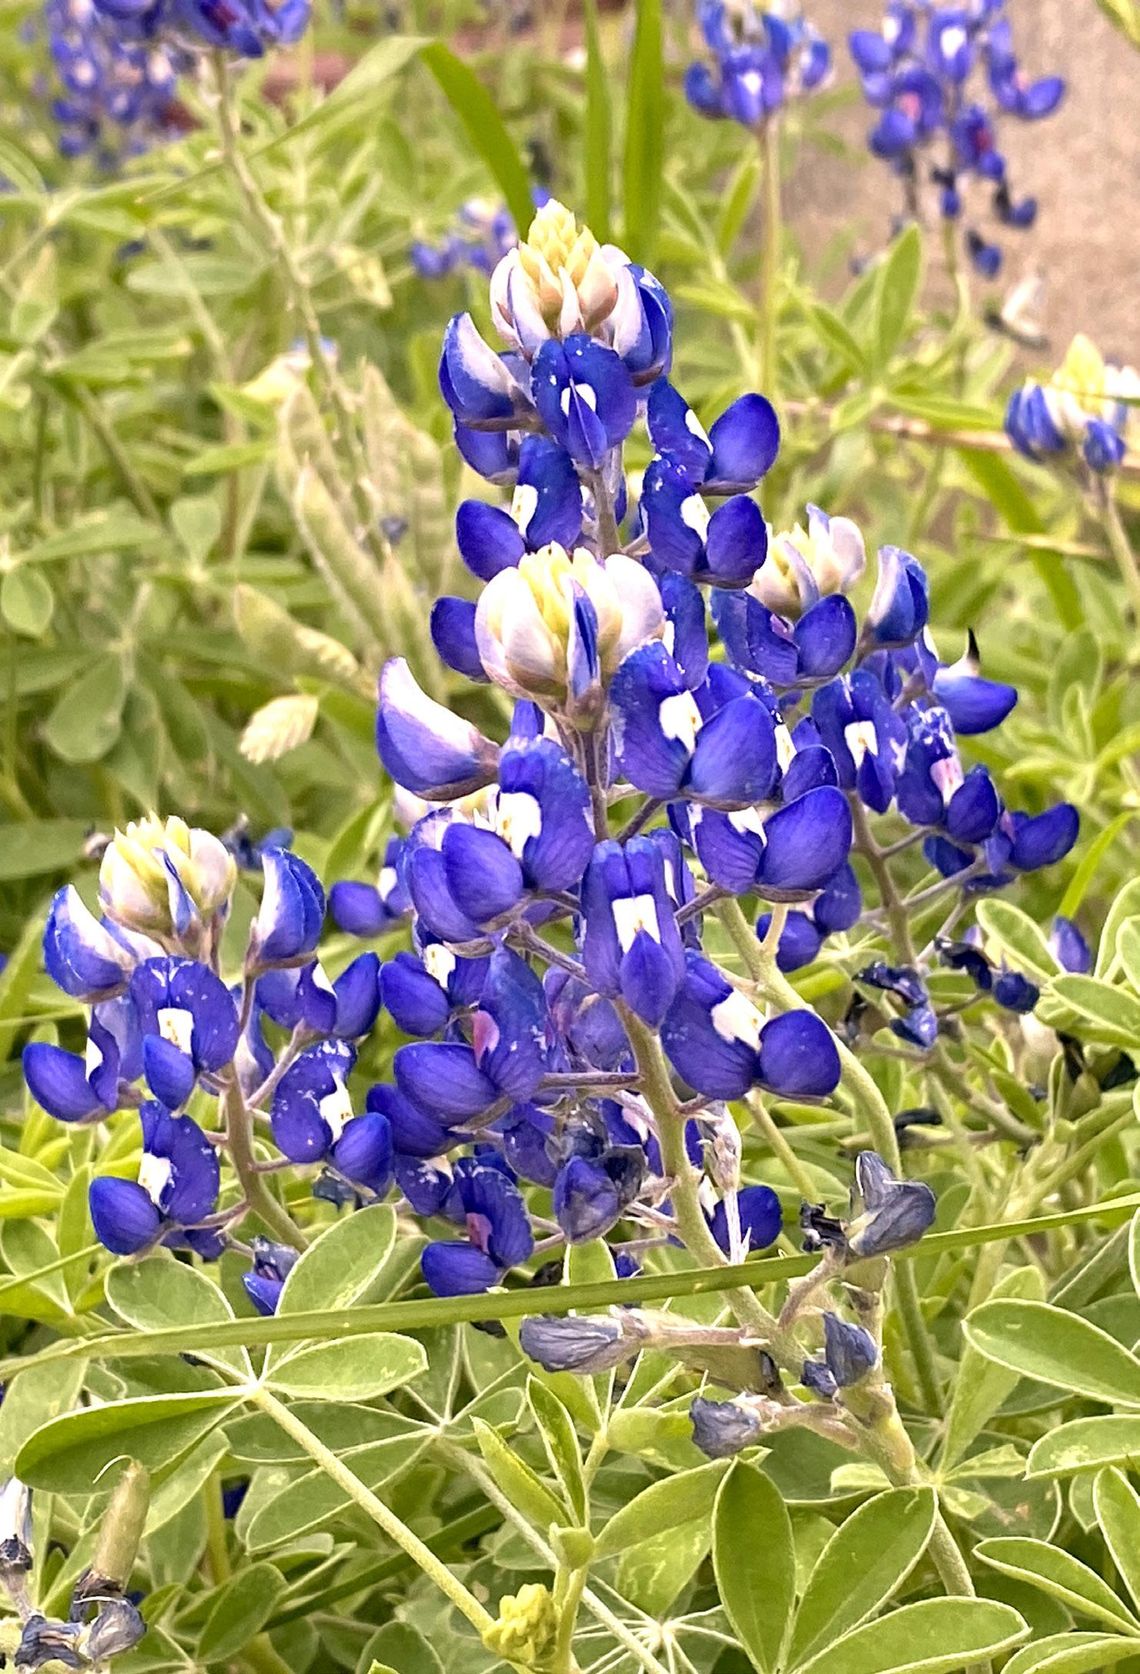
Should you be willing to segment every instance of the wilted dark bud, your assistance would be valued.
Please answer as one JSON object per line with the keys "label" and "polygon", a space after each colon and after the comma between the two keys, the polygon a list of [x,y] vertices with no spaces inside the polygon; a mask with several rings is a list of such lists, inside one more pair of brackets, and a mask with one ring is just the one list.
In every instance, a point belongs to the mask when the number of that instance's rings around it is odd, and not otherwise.
{"label": "wilted dark bud", "polygon": [[838,1390],[838,1386],[835,1378],[825,1361],[806,1360],[803,1364],[801,1372],[801,1383],[823,1400],[833,1400]]}
{"label": "wilted dark bud", "polygon": [[81,1624],[57,1621],[36,1613],[27,1618],[14,1657],[14,1668],[35,1670],[51,1664],[61,1665],[65,1668],[82,1669],[89,1666],[88,1660],[79,1647],[79,1641],[85,1630]]}
{"label": "wilted dark bud", "polygon": [[608,1371],[635,1353],[639,1344],[638,1334],[627,1330],[619,1317],[591,1318],[577,1317],[537,1316],[523,1320],[520,1329],[520,1344],[524,1352],[549,1372],[569,1371],[586,1374]]}
{"label": "wilted dark bud", "polygon": [[732,1456],[757,1443],[762,1433],[762,1426],[757,1414],[736,1401],[715,1402],[698,1396],[690,1405],[690,1416],[693,1427],[693,1439],[697,1447],[710,1458],[723,1458]]}
{"label": "wilted dark bud", "polygon": [[840,1221],[827,1215],[824,1204],[813,1205],[803,1202],[800,1211],[800,1223],[803,1234],[803,1249],[809,1253],[816,1253],[828,1249],[845,1252],[847,1247],[844,1227]]}
{"label": "wilted dark bud", "polygon": [[0,1488],[0,1580],[10,1591],[32,1567],[33,1561],[31,1546],[31,1497],[28,1487],[17,1478],[11,1477]]}
{"label": "wilted dark bud", "polygon": [[875,1152],[859,1153],[855,1163],[856,1187],[852,1204],[852,1217],[846,1229],[847,1247],[852,1255],[861,1258],[883,1255],[916,1243],[932,1224],[936,1211],[936,1200],[930,1188],[922,1182],[900,1181]]}
{"label": "wilted dark bud", "polygon": [[824,1313],[823,1318],[826,1365],[839,1389],[861,1382],[877,1363],[878,1353],[874,1339],[864,1328],[843,1321],[831,1313]]}
{"label": "wilted dark bud", "polygon": [[138,1609],[126,1599],[114,1598],[108,1601],[85,1631],[82,1648],[90,1663],[99,1667],[112,1657],[132,1648],[146,1635],[146,1625]]}

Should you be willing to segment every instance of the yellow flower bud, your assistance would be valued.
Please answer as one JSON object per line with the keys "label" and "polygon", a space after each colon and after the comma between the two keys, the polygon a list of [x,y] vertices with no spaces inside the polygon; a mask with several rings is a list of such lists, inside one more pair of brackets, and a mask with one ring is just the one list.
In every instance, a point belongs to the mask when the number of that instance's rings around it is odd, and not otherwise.
{"label": "yellow flower bud", "polygon": [[628,264],[618,251],[602,249],[590,228],[579,225],[571,211],[552,198],[536,212],[526,239],[500,262],[491,280],[492,308],[501,331],[528,353],[546,336],[564,337],[575,332],[594,333],[609,320],[619,301],[619,273]]}
{"label": "yellow flower bud", "polygon": [[104,854],[100,870],[100,893],[107,915],[129,929],[148,934],[167,936],[182,933],[188,915],[204,920],[226,910],[238,875],[233,857],[217,838],[175,816],[164,820],[153,813],[117,832]]}
{"label": "yellow flower bud", "polygon": [[528,1583],[521,1587],[517,1594],[504,1596],[500,1601],[498,1620],[483,1635],[487,1648],[507,1661],[520,1663],[539,1672],[548,1665],[555,1651],[558,1631],[558,1618],[552,1594],[544,1584]]}

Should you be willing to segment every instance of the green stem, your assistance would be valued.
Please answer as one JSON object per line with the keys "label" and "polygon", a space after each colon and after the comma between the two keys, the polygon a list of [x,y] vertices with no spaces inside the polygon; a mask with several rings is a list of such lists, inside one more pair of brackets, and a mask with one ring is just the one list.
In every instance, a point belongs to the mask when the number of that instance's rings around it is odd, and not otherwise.
{"label": "green stem", "polygon": [[206,1484],[203,1497],[206,1527],[206,1554],[211,1578],[215,1586],[219,1586],[230,1577],[232,1570],[228,1548],[223,1501],[222,1481],[220,1474],[215,1474]]}
{"label": "green stem", "polygon": [[778,394],[778,364],[777,329],[782,230],[779,128],[779,117],[771,116],[762,124],[760,135],[763,205],[759,331],[759,356],[761,388],[771,401],[776,402]]}
{"label": "green stem", "polygon": [[1110,548],[1123,580],[1135,616],[1140,622],[1140,567],[1123,523],[1110,481],[1105,476],[1097,476],[1095,496],[1101,520]]}
{"label": "green stem", "polygon": [[782,1163],[789,1178],[803,1199],[809,1202],[813,1200],[816,1189],[809,1173],[796,1155],[784,1133],[775,1122],[758,1093],[753,1093],[744,1100],[755,1125],[764,1138],[773,1154]]}
{"label": "green stem", "polygon": [[375,1493],[371,1490],[284,1404],[262,1386],[250,1397],[321,1469],[417,1566],[445,1595],[482,1637],[494,1626],[494,1618],[453,1573],[396,1515]]}
{"label": "green stem", "polygon": [[348,489],[360,527],[361,534],[378,565],[383,566],[389,557],[388,546],[378,527],[377,510],[370,493],[368,467],[360,446],[351,399],[326,348],[309,286],[297,262],[282,221],[266,201],[241,146],[240,115],[231,68],[221,51],[214,56],[220,134],[224,161],[236,185],[253,227],[272,253],[285,280],[290,302],[300,321],[315,377],[334,417],[349,468]]}
{"label": "green stem", "polygon": [[863,805],[857,794],[851,793],[848,798],[851,809],[856,851],[866,859],[878,886],[881,905],[886,914],[893,938],[895,956],[908,964],[913,964],[916,957],[907,910],[898,892],[888,864],[872,834]]}
{"label": "green stem", "polygon": [[253,1147],[253,1114],[246,1103],[236,1079],[230,1085],[225,1095],[226,1135],[231,1158],[249,1208],[281,1242],[302,1252],[307,1246],[305,1236],[267,1186],[264,1176],[258,1172]]}

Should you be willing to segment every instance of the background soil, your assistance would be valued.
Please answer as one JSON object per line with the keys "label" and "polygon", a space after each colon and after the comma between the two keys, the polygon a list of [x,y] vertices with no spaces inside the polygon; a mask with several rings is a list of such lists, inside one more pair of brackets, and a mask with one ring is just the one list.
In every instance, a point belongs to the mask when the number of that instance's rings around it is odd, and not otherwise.
{"label": "background soil", "polygon": [[[1028,233],[1011,232],[1000,238],[1006,252],[1001,289],[1035,266],[1047,279],[1043,321],[1053,346],[1062,349],[1076,330],[1087,330],[1111,358],[1140,363],[1140,56],[1089,0],[1008,0],[1008,11],[1025,69],[1032,75],[1059,72],[1069,81],[1065,100],[1053,118],[1038,124],[1007,122],[1002,130],[1015,196],[1032,193],[1039,198],[1039,221]],[[870,161],[860,167],[818,146],[805,147],[788,189],[787,216],[810,261],[819,259],[832,239],[839,215],[854,228],[855,250],[871,251],[881,244],[898,192],[885,167]],[[808,0],[808,14],[833,45],[840,86],[851,86],[852,71],[845,43],[851,28],[877,26],[883,10],[879,0]],[[869,116],[861,101],[849,101],[830,113],[827,122],[860,156]]]}

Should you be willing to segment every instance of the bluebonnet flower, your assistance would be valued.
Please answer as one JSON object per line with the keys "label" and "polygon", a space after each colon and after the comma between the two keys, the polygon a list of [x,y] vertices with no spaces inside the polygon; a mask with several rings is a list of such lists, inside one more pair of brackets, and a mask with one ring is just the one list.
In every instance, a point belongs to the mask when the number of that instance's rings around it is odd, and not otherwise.
{"label": "bluebonnet flower", "polygon": [[485,198],[471,198],[461,205],[445,238],[436,244],[421,240],[414,240],[409,251],[413,267],[421,279],[438,280],[466,267],[489,275],[497,263],[518,242],[518,233],[508,209],[504,204]]}
{"label": "bluebonnet flower", "polygon": [[[969,186],[977,185],[988,194],[991,214],[1000,227],[1022,229],[1034,224],[1037,200],[1013,198],[1006,159],[999,145],[1001,117],[1032,121],[1051,115],[1064,95],[1065,81],[1053,74],[1031,83],[1018,66],[1004,0],[991,0],[954,7],[940,7],[927,0],[888,0],[881,30],[857,29],[848,38],[866,101],[878,115],[867,139],[872,153],[888,163],[903,185],[906,220],[921,218],[923,185],[930,184],[939,214],[950,223],[965,219]],[[983,277],[994,278],[1002,265],[1002,249],[970,219],[963,230],[966,253]],[[939,159],[924,163],[938,143]]]}
{"label": "bluebonnet flower", "polygon": [[432,1242],[424,1250],[420,1262],[428,1285],[438,1295],[454,1295],[480,1292],[499,1282],[507,1270],[529,1258],[534,1242],[524,1198],[507,1170],[496,1162],[475,1157],[458,1161],[454,1167],[451,1190],[443,1210],[466,1227],[467,1241]]}
{"label": "bluebonnet flower", "polygon": [[296,43],[308,26],[311,11],[310,0],[92,0],[98,15],[125,38],[173,43],[191,52],[213,47],[246,58],[258,58],[271,48]]}
{"label": "bluebonnet flower", "polygon": [[924,1182],[899,1180],[876,1153],[865,1150],[856,1157],[850,1217],[845,1228],[846,1246],[852,1256],[862,1258],[887,1254],[917,1242],[932,1223],[936,1212],[935,1196]]}
{"label": "bluebonnet flower", "polygon": [[164,821],[152,814],[116,833],[102,856],[99,879],[101,902],[108,918],[128,931],[160,939],[215,933],[227,915],[236,879],[235,860],[218,838],[175,817]]}
{"label": "bluebonnet flower", "polygon": [[142,1160],[135,1180],[98,1176],[89,1187],[90,1212],[97,1237],[113,1254],[134,1255],[160,1242],[189,1247],[211,1256],[220,1249],[216,1232],[202,1228],[216,1208],[220,1183],[220,1167],[217,1153],[197,1123],[187,1116],[175,1116],[158,1103],[146,1102],[140,1108],[143,1143]]}
{"label": "bluebonnet flower", "polygon": [[91,154],[106,168],[177,135],[179,128],[175,102],[178,73],[187,66],[187,56],[175,44],[135,38],[93,0],[46,0],[41,17],[59,87],[51,102],[51,115],[58,127],[58,148],[66,158]]}
{"label": "bluebonnet flower", "polygon": [[1019,451],[1033,460],[1073,460],[1079,457],[1098,476],[1114,470],[1123,460],[1135,427],[1134,404],[1140,396],[1140,376],[1133,367],[1108,364],[1090,339],[1079,334],[1072,342],[1061,364],[1046,383],[1030,379],[1011,396],[1005,416],[1006,433]]}
{"label": "bluebonnet flower", "polygon": [[242,1275],[242,1282],[247,1294],[259,1313],[268,1317],[275,1312],[285,1280],[298,1259],[299,1252],[294,1249],[255,1235],[250,1244],[254,1262],[252,1270]]}
{"label": "bluebonnet flower", "polygon": [[823,1361],[807,1360],[802,1367],[801,1382],[814,1393],[824,1399],[834,1399],[839,1391],[861,1382],[876,1366],[879,1356],[874,1338],[862,1327],[844,1321],[830,1311],[823,1314],[824,1343],[825,1351]]}
{"label": "bluebonnet flower", "polygon": [[685,94],[693,108],[709,118],[730,118],[754,129],[790,100],[806,95],[823,85],[830,68],[830,49],[821,36],[802,16],[786,17],[784,9],[764,11],[751,0],[699,0],[696,14],[715,68],[701,61],[690,66],[685,75]]}
{"label": "bluebonnet flower", "polygon": [[285,1157],[300,1164],[324,1162],[342,1179],[375,1195],[384,1196],[392,1182],[393,1144],[388,1118],[375,1111],[356,1116],[346,1082],[357,1057],[354,1048],[346,1042],[325,1041],[304,1050],[282,1076],[274,1092],[270,1115],[274,1141]]}

